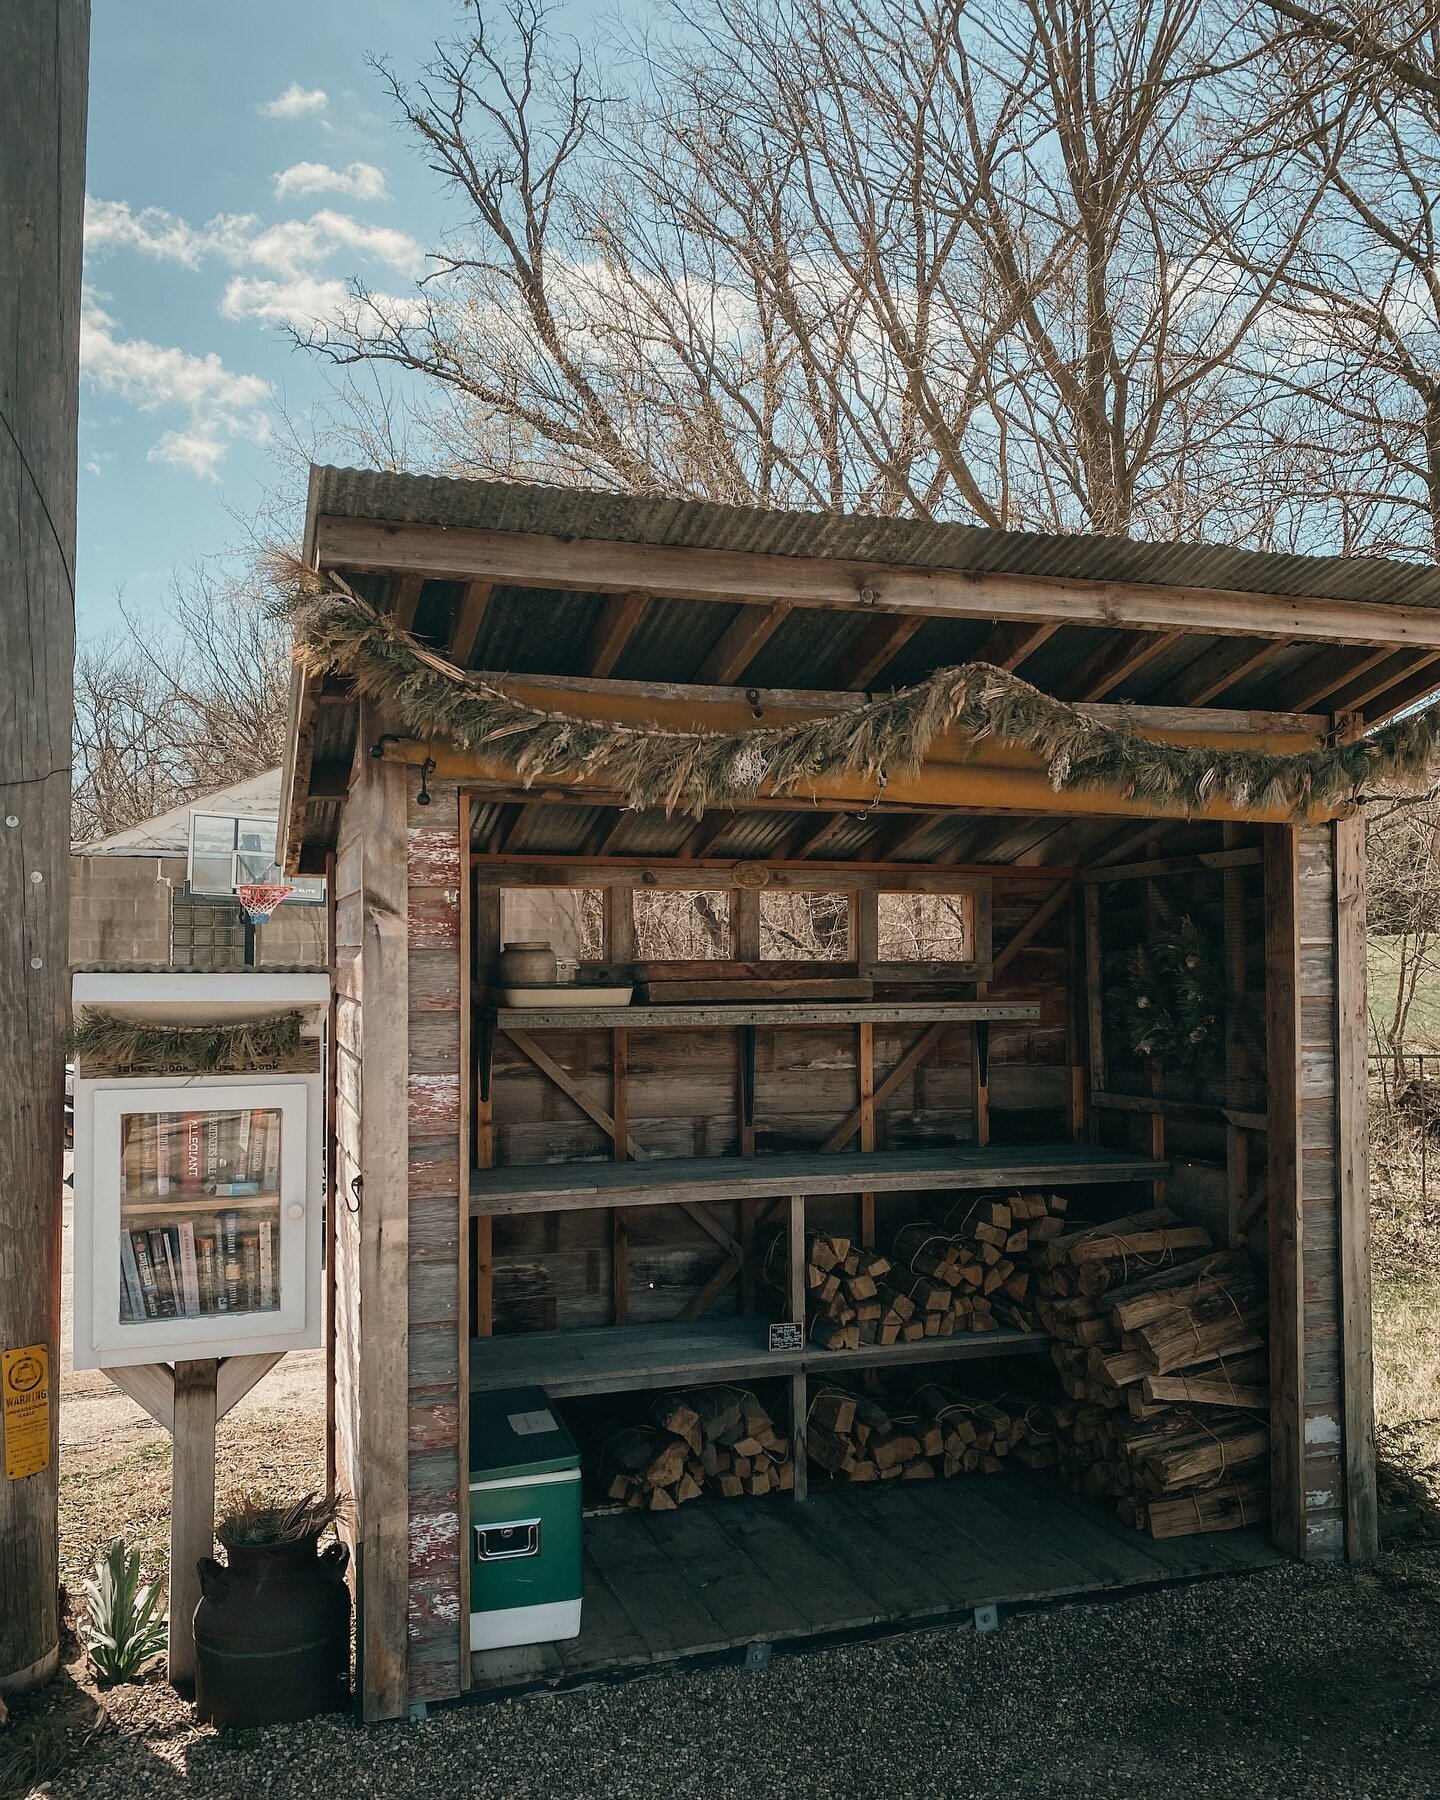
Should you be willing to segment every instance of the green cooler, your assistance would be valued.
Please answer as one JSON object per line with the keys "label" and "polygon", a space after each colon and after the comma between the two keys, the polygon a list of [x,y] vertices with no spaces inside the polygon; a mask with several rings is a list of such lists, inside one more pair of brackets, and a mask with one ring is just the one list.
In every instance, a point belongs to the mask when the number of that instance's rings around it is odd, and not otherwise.
{"label": "green cooler", "polygon": [[542,1389],[534,1387],[473,1395],[470,1419],[471,1648],[477,1651],[575,1638],[580,1629],[582,1594],[581,1476],[579,1451]]}

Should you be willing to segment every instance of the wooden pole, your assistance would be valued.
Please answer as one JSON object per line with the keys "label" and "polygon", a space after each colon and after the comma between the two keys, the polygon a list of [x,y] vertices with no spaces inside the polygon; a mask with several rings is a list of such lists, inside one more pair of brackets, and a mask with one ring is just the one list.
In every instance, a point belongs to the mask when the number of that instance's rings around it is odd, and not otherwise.
{"label": "wooden pole", "polygon": [[[0,884],[9,918],[0,951],[0,1351],[43,1350],[43,1356],[9,1360],[29,1372],[49,1361],[49,1417],[26,1450],[0,1467],[0,1690],[22,1690],[48,1679],[59,1662],[57,1469],[64,1036],[68,1015],[68,878],[77,459],[79,331],[89,0],[30,0],[0,9],[0,664],[6,699],[0,710]],[[18,1409],[7,1408],[7,1451],[19,1445]]]}
{"label": "wooden pole", "polygon": [[216,1430],[218,1362],[213,1358],[175,1364],[169,1596],[168,1676],[173,1686],[189,1687],[195,1676],[194,1616],[201,1592],[196,1563],[214,1552]]}

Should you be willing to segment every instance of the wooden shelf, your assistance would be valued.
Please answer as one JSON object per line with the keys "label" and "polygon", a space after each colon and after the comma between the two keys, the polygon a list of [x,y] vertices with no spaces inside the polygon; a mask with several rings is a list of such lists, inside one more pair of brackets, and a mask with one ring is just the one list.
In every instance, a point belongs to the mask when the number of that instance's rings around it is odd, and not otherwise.
{"label": "wooden shelf", "polygon": [[761,1003],[751,1004],[602,1006],[581,1008],[489,1008],[481,1015],[501,1030],[646,1029],[755,1026],[820,1026],[836,1024],[866,1024],[1032,1022],[1039,1019],[1041,1009],[1036,1003],[1000,1003],[984,1001],[924,1004],[890,1003]]}
{"label": "wooden shelf", "polygon": [[1017,1186],[1044,1186],[1153,1181],[1168,1174],[1168,1162],[1074,1144],[931,1148],[882,1152],[659,1159],[644,1162],[526,1165],[471,1172],[471,1213],[478,1216],[782,1197],[934,1190],[958,1191]]}
{"label": "wooden shelf", "polygon": [[121,1196],[122,1213],[127,1217],[138,1213],[179,1216],[200,1213],[240,1212],[262,1210],[275,1213],[280,1205],[280,1196],[274,1192],[236,1196],[181,1194],[170,1196]]}
{"label": "wooden shelf", "polygon": [[766,1319],[743,1318],[560,1330],[470,1340],[470,1383],[473,1393],[538,1384],[555,1398],[714,1382],[743,1381],[817,1373],[841,1376],[846,1370],[1048,1352],[1049,1336],[1009,1329],[849,1351],[828,1351],[810,1344],[797,1351],[768,1351]]}

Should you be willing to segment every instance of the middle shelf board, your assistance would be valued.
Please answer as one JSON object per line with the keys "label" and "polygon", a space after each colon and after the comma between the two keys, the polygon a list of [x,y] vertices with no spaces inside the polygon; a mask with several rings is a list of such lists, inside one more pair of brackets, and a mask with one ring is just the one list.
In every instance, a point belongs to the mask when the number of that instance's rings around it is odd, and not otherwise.
{"label": "middle shelf board", "polygon": [[783,1003],[615,1006],[542,1008],[498,1008],[485,1013],[501,1031],[598,1028],[639,1030],[739,1026],[813,1026],[861,1024],[1036,1022],[1042,1011],[1037,1003],[976,1001],[924,1003]]}
{"label": "middle shelf board", "polygon": [[1162,1160],[1068,1143],[974,1147],[946,1146],[898,1151],[784,1154],[762,1156],[653,1159],[646,1162],[541,1164],[472,1171],[471,1213],[478,1216],[784,1197],[937,1190],[978,1190],[1001,1187],[1143,1182],[1165,1178],[1169,1164]]}
{"label": "middle shelf board", "polygon": [[472,1339],[469,1348],[471,1392],[539,1385],[555,1398],[669,1387],[758,1380],[802,1374],[842,1377],[846,1371],[1049,1352],[1048,1334],[1008,1329],[834,1352],[809,1344],[798,1350],[768,1351],[768,1320],[751,1317],[557,1330]]}

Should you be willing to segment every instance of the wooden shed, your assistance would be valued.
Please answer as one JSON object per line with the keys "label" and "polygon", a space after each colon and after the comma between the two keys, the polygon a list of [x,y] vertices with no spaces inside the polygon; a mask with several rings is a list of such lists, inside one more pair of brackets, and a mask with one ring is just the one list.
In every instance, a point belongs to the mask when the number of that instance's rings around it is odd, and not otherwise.
{"label": "wooden shed", "polygon": [[[1376,1546],[1367,1227],[1364,831],[1354,783],[1403,763],[1412,741],[1361,732],[1405,712],[1440,680],[1440,571],[1392,563],[1020,534],[891,519],[758,512],[696,502],[320,468],[312,470],[282,832],[288,868],[330,878],[333,1471],[353,1500],[363,1716],[380,1720],[476,1686],[558,1679],[739,1644],[957,1616],[979,1606],[1251,1566],[1270,1557],[1365,1558]],[[1047,1193],[1077,1221],[1150,1220],[1124,1241],[1162,1286],[1171,1244],[1206,1244],[1259,1270],[1242,1343],[1268,1342],[1268,1368],[1236,1388],[1267,1441],[1268,1500],[1216,1535],[1146,1536],[1109,1495],[1040,1467],[976,1480],[846,1483],[807,1461],[807,1419],[820,1384],[920,1374],[982,1396],[1087,1394],[1107,1328],[1081,1287],[1048,1286],[1062,1346],[1000,1291],[953,1335],[874,1329],[827,1349],[806,1321],[815,1231],[884,1263],[907,1226],[998,1203],[1006,1282],[1037,1262]],[[538,1383],[593,1445],[651,1394],[720,1382],[763,1394],[788,1458],[787,1491],[662,1511],[597,1505],[587,1519],[586,1627],[575,1644],[472,1661],[468,1641],[467,1394]],[[579,963],[636,986],[635,1003],[522,1011],[502,1003],[496,963],[512,920],[555,919]],[[1121,1014],[1146,1002],[1147,946],[1191,969],[1202,1010],[1195,1056],[1147,1054]],[[1130,1379],[1091,1411],[1112,1432],[1150,1407]],[[916,731],[915,693],[931,697],[922,757],[876,747],[877,733]],[[1202,1516],[1248,1493],[1220,1456]],[[702,781],[678,732],[725,735]],[[771,1318],[803,1327],[771,1348]]]}

